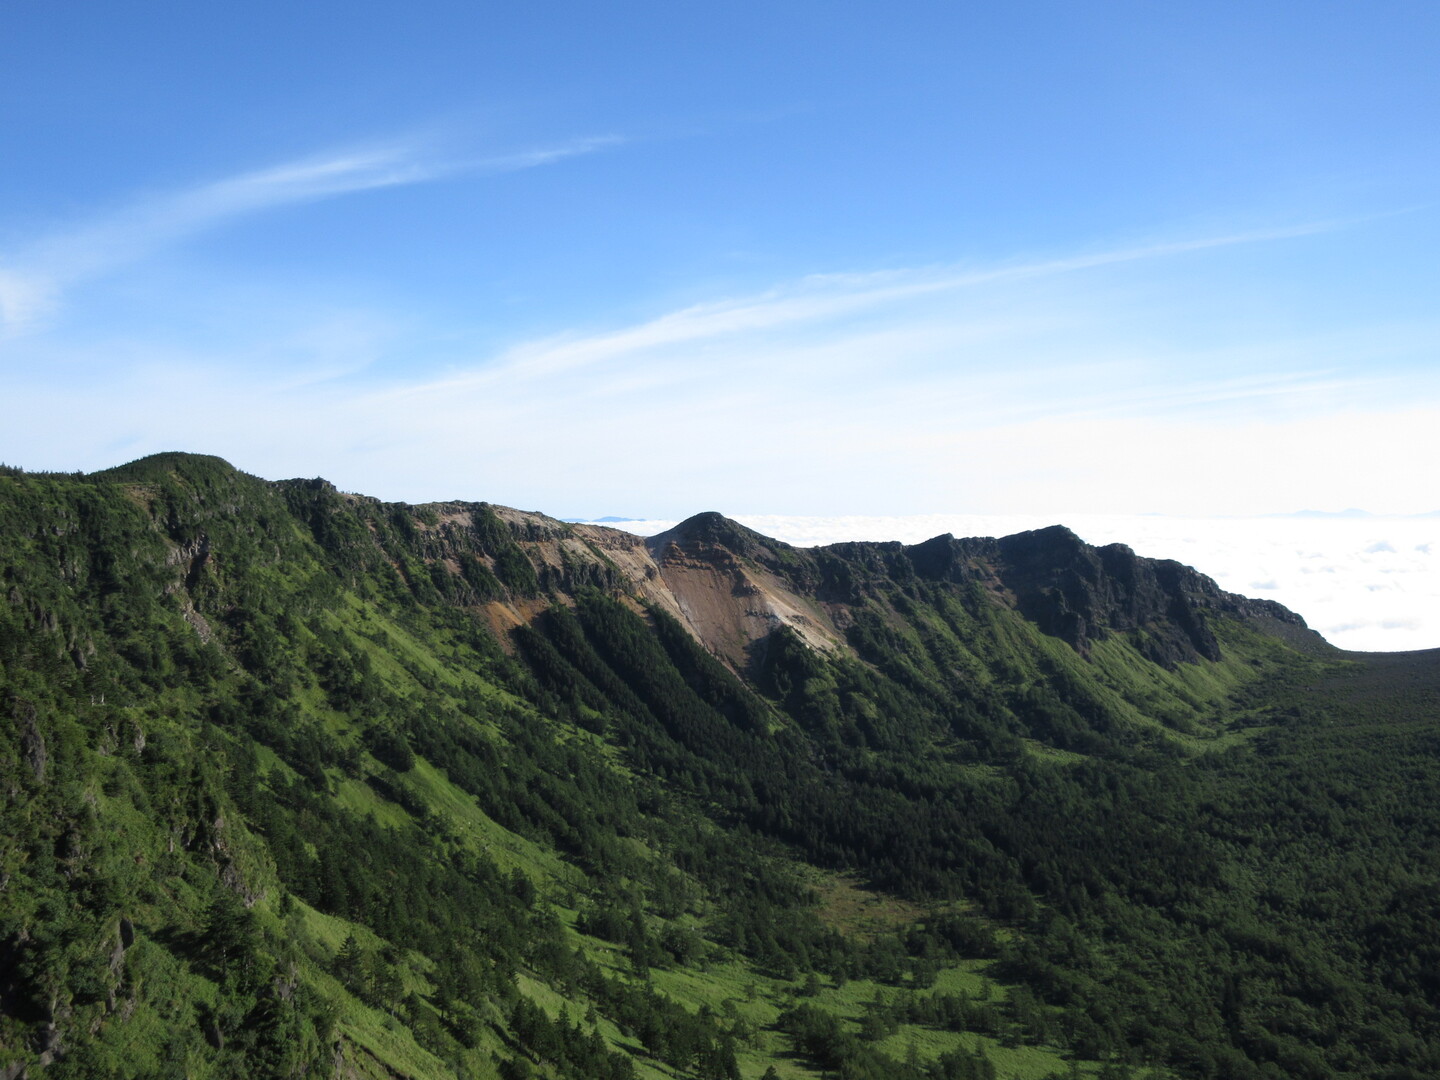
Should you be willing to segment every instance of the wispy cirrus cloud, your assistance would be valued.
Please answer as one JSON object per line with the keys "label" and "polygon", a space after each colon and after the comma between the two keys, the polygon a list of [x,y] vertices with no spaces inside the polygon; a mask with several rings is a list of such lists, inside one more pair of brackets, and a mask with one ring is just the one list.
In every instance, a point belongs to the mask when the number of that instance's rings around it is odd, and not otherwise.
{"label": "wispy cirrus cloud", "polygon": [[986,286],[1063,276],[1093,269],[1168,258],[1199,251],[1303,237],[1344,228],[1348,222],[1326,221],[1276,228],[1158,242],[1033,261],[1020,260],[987,267],[946,266],[851,273],[817,274],[759,293],[691,305],[629,327],[585,335],[565,334],[517,346],[480,369],[448,380],[446,384],[501,379],[545,378],[649,351],[750,334],[773,333],[808,324],[832,322],[886,307]]}
{"label": "wispy cirrus cloud", "polygon": [[19,250],[0,254],[0,332],[13,334],[33,324],[55,308],[66,288],[109,273],[237,218],[285,206],[387,188],[422,184],[459,176],[504,173],[540,167],[619,144],[622,138],[608,136],[584,138],[493,156],[456,157],[435,152],[422,140],[406,140],[317,154],[182,189],[139,198],[108,213],[33,240]]}
{"label": "wispy cirrus cloud", "polygon": [[[428,344],[366,309],[364,319],[308,320],[301,333],[176,339],[160,350],[144,336],[122,353],[111,338],[87,343],[85,395],[52,379],[11,386],[14,439],[50,449],[37,459],[48,467],[97,468],[144,452],[182,446],[220,453],[263,475],[324,475],[350,489],[405,500],[474,496],[561,513],[745,508],[818,513],[862,507],[886,513],[938,508],[1254,513],[1306,505],[1362,504],[1394,512],[1415,508],[1415,483],[1392,463],[1440,454],[1440,378],[1414,365],[1440,338],[1436,325],[1352,327],[1340,338],[1287,322],[1216,322],[1216,312],[1259,279],[1216,285],[1238,263],[1251,274],[1265,244],[1343,229],[1328,223],[999,263],[818,275],[672,310],[618,327],[466,349],[464,326],[443,342],[444,358],[423,357],[425,374],[385,361],[387,353],[416,358]],[[351,174],[303,169],[275,181],[324,185]],[[40,340],[26,349],[33,358],[66,345]],[[1206,250],[1235,251],[1235,258],[1188,258]]]}
{"label": "wispy cirrus cloud", "polygon": [[478,159],[466,165],[456,166],[455,171],[490,173],[509,172],[538,167],[623,144],[629,140],[621,136],[608,135],[579,138],[555,145],[536,148],[515,153]]}
{"label": "wispy cirrus cloud", "polygon": [[[538,506],[546,490],[614,491],[611,513],[634,504],[614,477],[638,475],[691,508],[689,490],[712,491],[704,502],[734,506],[747,488],[768,490],[767,505],[1021,505],[1164,509],[1206,504],[1256,513],[1292,498],[1329,505],[1331,492],[1363,490],[1386,506],[1406,506],[1413,483],[1378,467],[1389,455],[1439,445],[1431,432],[1440,380],[1364,359],[1424,354],[1436,341],[1436,326],[1365,327],[1338,337],[1284,323],[1213,325],[1214,288],[1190,253],[1277,242],[1344,229],[1336,222],[1125,247],[1040,260],[807,277],[766,290],[683,307],[617,329],[545,337],[456,364],[446,377],[364,388],[350,401],[367,433],[394,429],[394,417],[424,415],[428,459],[464,460],[467,446],[499,477],[527,475]],[[565,470],[560,478],[530,448],[540,430]],[[1189,298],[1204,292],[1208,303],[1198,316]]]}

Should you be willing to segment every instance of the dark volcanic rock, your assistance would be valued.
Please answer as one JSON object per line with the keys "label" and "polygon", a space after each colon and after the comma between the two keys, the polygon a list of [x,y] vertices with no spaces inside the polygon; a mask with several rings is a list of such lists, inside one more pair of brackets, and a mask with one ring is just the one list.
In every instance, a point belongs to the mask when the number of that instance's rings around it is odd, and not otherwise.
{"label": "dark volcanic rock", "polygon": [[1142,558],[1123,543],[1094,548],[1063,525],[998,538],[957,539],[947,533],[915,545],[856,542],[803,550],[768,538],[716,512],[701,513],[646,541],[656,561],[678,560],[757,564],[781,576],[798,593],[838,608],[861,603],[894,587],[906,588],[915,579],[956,585],[979,584],[1009,601],[1044,632],[1064,640],[1083,655],[1112,632],[1127,634],[1147,658],[1170,669],[1180,663],[1220,659],[1222,650],[1206,616],[1220,614],[1245,618],[1288,640],[1319,640],[1298,616],[1278,604],[1223,592],[1214,581],[1180,562]]}
{"label": "dark volcanic rock", "polygon": [[1046,633],[1060,638],[1085,655],[1091,644],[1112,632],[1133,633],[1138,647],[1152,660],[1170,668],[1180,662],[1220,659],[1220,647],[1205,617],[1212,612],[1253,619],[1294,636],[1313,636],[1300,617],[1272,601],[1254,600],[1222,591],[1211,579],[1176,561],[1142,558],[1122,543],[1093,548],[1064,526],[1055,526],[996,539],[980,538],[957,540],[946,534],[906,549],[917,576],[931,580],[957,582],[973,580],[988,570],[1013,597],[1016,607]]}
{"label": "dark volcanic rock", "polygon": [[773,569],[780,569],[783,562],[781,554],[795,551],[791,546],[755,532],[717,512],[710,511],[697,514],[681,522],[671,529],[649,538],[646,543],[654,558],[662,560],[672,548],[689,557],[702,557],[721,550],[741,559],[749,560]]}

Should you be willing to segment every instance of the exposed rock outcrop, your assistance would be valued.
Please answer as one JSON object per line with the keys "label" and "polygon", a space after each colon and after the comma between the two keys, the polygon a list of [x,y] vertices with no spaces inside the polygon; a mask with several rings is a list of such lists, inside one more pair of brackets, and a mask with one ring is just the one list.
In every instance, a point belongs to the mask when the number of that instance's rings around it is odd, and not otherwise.
{"label": "exposed rock outcrop", "polygon": [[[1293,643],[1324,643],[1293,613],[1272,601],[1255,600],[1222,591],[1212,579],[1179,562],[1143,558],[1122,543],[1095,548],[1061,525],[1001,538],[956,538],[946,534],[909,547],[898,543],[848,543],[804,550],[764,536],[715,512],[701,513],[647,540],[599,526],[567,526],[564,538],[547,531],[533,516],[498,510],[533,563],[556,567],[554,581],[571,590],[586,583],[575,575],[587,557],[600,559],[632,594],[673,614],[712,652],[740,670],[748,663],[755,643],[786,625],[812,647],[828,651],[845,648],[844,628],[852,622],[851,609],[889,588],[915,580],[979,587],[993,602],[1014,608],[1044,631],[1088,656],[1092,644],[1114,633],[1128,633],[1147,658],[1166,666],[1221,658],[1220,645],[1209,622],[1214,615],[1239,618]],[[568,561],[550,550],[567,540],[574,545]]]}

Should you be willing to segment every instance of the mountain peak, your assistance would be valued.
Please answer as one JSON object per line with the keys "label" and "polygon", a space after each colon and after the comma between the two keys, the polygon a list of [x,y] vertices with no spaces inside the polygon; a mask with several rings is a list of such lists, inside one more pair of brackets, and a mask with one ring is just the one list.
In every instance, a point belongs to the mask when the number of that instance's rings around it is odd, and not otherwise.
{"label": "mountain peak", "polygon": [[221,457],[182,451],[166,451],[148,455],[122,465],[91,474],[93,478],[118,481],[145,482],[159,481],[173,474],[189,477],[212,477],[224,475],[240,475],[240,470]]}
{"label": "mountain peak", "polygon": [[647,545],[657,557],[672,546],[692,555],[709,548],[722,548],[737,556],[768,562],[775,561],[777,550],[788,550],[790,546],[756,532],[716,511],[708,511],[693,515],[666,531],[649,538]]}

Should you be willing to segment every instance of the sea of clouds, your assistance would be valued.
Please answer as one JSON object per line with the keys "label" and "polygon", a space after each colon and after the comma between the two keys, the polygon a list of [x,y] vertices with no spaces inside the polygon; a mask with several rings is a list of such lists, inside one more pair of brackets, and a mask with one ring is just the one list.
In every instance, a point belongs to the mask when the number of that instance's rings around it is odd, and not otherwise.
{"label": "sea of clouds", "polygon": [[[1062,522],[1091,544],[1126,543],[1142,556],[1179,560],[1212,577],[1226,591],[1281,602],[1339,648],[1363,651],[1398,651],[1440,647],[1440,516],[1416,517],[1342,516],[1293,516],[1230,518],[1192,518],[1168,516],[1066,515],[1062,521],[1039,515],[949,515],[818,517],[739,514],[734,519],[760,533],[802,547],[854,540],[918,542],[946,532],[958,536],[1001,536]],[[674,526],[674,520],[606,521],[617,528],[649,536]]]}

